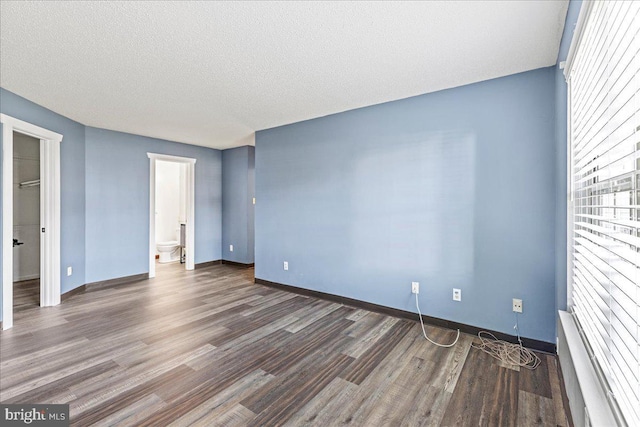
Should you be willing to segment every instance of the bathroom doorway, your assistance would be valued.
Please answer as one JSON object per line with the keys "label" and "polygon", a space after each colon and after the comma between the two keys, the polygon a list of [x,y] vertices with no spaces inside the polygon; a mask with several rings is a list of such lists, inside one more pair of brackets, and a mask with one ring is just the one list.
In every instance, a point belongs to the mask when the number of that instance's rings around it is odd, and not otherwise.
{"label": "bathroom doorway", "polygon": [[156,258],[160,264],[173,263],[185,264],[186,192],[186,164],[161,160],[157,160],[156,165],[156,201],[155,214]]}
{"label": "bathroom doorway", "polygon": [[150,153],[147,154],[150,159],[150,182],[149,277],[155,277],[158,266],[183,265],[186,270],[194,270],[195,248],[195,194],[194,190],[195,176],[195,159]]}

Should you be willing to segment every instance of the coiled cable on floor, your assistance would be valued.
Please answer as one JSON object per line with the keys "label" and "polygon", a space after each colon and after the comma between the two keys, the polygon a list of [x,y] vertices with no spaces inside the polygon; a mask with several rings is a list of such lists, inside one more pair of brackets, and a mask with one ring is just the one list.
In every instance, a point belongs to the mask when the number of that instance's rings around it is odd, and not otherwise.
{"label": "coiled cable on floor", "polygon": [[416,300],[416,306],[418,311],[423,334],[426,340],[435,345],[440,347],[447,348],[453,347],[458,341],[460,336],[460,331],[458,328],[456,338],[454,342],[450,344],[440,344],[432,340],[427,336],[424,325],[421,312],[419,306],[418,298],[418,294],[417,293],[415,294]]}
{"label": "coiled cable on floor", "polygon": [[493,334],[485,331],[478,332],[479,343],[471,343],[472,347],[476,348],[503,362],[533,370],[537,368],[541,362],[539,357],[533,352],[523,346],[518,333],[518,338],[519,344],[514,344],[497,339]]}

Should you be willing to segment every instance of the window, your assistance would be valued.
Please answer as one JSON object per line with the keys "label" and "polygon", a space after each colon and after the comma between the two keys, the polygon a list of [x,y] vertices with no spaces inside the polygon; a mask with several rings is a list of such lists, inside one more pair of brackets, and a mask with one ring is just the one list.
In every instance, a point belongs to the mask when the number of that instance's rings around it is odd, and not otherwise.
{"label": "window", "polygon": [[572,265],[571,277],[572,309],[593,352],[614,406],[629,425],[640,425],[640,139],[640,2],[622,1],[598,1],[584,4],[587,9],[580,34],[574,34],[577,43],[572,50],[566,72],[569,84],[570,149],[569,164],[571,203],[569,204],[571,229],[569,248]]}

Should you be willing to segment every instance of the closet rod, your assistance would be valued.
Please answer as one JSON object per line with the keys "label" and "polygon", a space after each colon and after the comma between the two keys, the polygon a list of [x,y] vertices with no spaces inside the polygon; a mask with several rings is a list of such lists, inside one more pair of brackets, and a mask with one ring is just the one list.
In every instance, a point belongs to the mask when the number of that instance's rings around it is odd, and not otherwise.
{"label": "closet rod", "polygon": [[39,186],[40,184],[40,179],[37,180],[27,181],[26,181],[19,184],[19,187],[22,188],[28,187]]}

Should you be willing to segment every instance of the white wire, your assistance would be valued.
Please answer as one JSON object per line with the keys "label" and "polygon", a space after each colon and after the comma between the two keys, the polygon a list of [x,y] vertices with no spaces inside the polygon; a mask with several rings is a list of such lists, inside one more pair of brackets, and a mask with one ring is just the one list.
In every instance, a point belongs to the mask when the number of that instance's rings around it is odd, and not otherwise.
{"label": "white wire", "polygon": [[418,298],[418,294],[417,293],[415,294],[416,298],[416,306],[418,311],[423,334],[426,340],[435,345],[440,347],[447,348],[453,347],[458,341],[460,335],[460,331],[458,328],[456,338],[454,342],[450,344],[444,345],[446,344],[440,344],[432,340],[427,336],[424,325],[421,312],[419,306]]}
{"label": "white wire", "polygon": [[517,339],[518,341],[520,346],[523,347],[522,341],[519,332],[519,323],[518,312],[514,312],[516,323],[514,326],[515,331],[516,329]]}
{"label": "white wire", "polygon": [[[541,360],[535,353],[528,349],[524,348],[519,332],[518,314],[516,311],[515,315],[516,323],[514,326],[517,336],[518,344],[514,344],[499,340],[491,333],[484,331],[478,332],[479,343],[472,343],[472,346],[481,350],[495,358],[505,363],[526,368],[531,370],[535,369],[540,365]],[[490,338],[482,337],[483,334]]]}
{"label": "white wire", "polygon": [[526,368],[531,370],[535,369],[540,365],[541,361],[535,353],[525,348],[520,344],[514,344],[499,340],[491,333],[484,331],[478,332],[479,343],[473,342],[471,346],[487,353],[493,357],[505,363]]}

